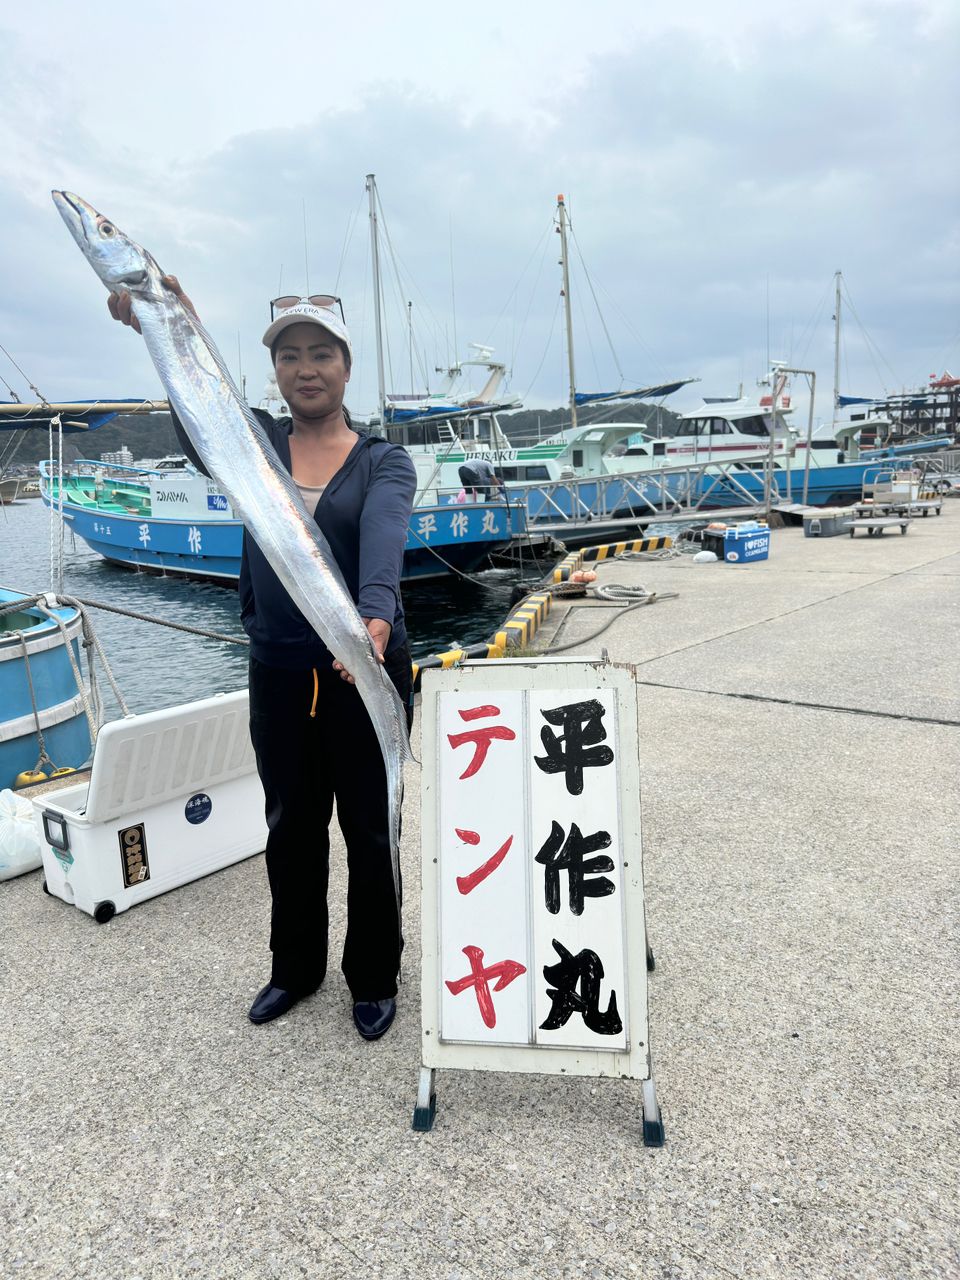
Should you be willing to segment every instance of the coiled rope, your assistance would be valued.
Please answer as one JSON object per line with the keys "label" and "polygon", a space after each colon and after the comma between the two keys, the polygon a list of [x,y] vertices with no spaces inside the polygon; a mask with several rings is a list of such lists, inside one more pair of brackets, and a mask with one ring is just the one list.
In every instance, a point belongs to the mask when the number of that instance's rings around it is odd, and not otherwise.
{"label": "coiled rope", "polygon": [[41,726],[26,639],[22,632],[16,632],[15,637],[20,641],[34,719],[39,752],[33,771],[35,773],[39,772],[41,764],[48,763],[54,772],[58,767],[48,754]]}

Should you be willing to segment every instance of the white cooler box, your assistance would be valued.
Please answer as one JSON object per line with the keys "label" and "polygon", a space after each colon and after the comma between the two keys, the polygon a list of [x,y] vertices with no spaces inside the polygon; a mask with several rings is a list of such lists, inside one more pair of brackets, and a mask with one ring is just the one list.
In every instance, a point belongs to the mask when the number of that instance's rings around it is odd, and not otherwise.
{"label": "white cooler box", "polygon": [[41,833],[45,887],[49,893],[70,902],[103,924],[118,912],[262,851],[266,841],[264,799],[249,735],[248,693],[244,690],[108,723],[97,738],[89,781],[34,799],[35,818]]}
{"label": "white cooler box", "polygon": [[856,516],[853,506],[845,508],[823,508],[815,513],[805,512],[802,518],[805,537],[831,537],[849,534],[849,522]]}

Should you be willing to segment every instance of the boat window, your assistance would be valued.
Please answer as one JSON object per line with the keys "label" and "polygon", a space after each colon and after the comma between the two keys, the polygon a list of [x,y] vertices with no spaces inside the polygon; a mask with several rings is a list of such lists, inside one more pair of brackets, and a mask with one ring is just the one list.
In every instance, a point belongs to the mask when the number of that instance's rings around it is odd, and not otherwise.
{"label": "boat window", "polygon": [[727,435],[732,434],[732,429],[730,424],[727,420],[720,418],[712,418],[710,428],[712,435]]}
{"label": "boat window", "polygon": [[498,473],[504,481],[517,481],[519,477],[519,468],[514,466],[502,466],[498,468]]}
{"label": "boat window", "polygon": [[676,436],[689,436],[698,434],[700,420],[683,420],[678,425],[676,431]]}
{"label": "boat window", "polygon": [[583,449],[574,449],[572,452],[572,464],[575,468],[583,466]]}
{"label": "boat window", "polygon": [[738,431],[747,435],[762,437],[766,438],[769,434],[766,418],[762,415],[755,415],[739,420],[736,424]]}
{"label": "boat window", "polygon": [[534,481],[549,480],[549,475],[547,467],[542,465],[528,466],[525,470],[525,479],[528,481]]}

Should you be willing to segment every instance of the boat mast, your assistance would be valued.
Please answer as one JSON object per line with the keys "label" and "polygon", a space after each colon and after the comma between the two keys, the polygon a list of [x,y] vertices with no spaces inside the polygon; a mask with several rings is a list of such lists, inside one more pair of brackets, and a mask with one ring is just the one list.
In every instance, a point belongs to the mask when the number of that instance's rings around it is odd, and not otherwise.
{"label": "boat mast", "polygon": [[840,338],[841,306],[841,273],[838,269],[835,273],[835,310],[834,319],[835,323],[834,346],[834,377],[833,400],[833,427],[835,432],[838,424],[839,389]]}
{"label": "boat mast", "polygon": [[374,174],[367,174],[366,179],[366,187],[369,199],[369,218],[370,222],[374,304],[378,378],[378,403],[381,428],[386,432],[385,415],[385,384],[382,329],[378,223],[376,205],[376,183]]}
{"label": "boat mast", "polygon": [[572,430],[577,428],[576,388],[571,302],[567,240],[566,234],[567,222],[567,214],[563,193],[557,196],[558,229],[561,239],[561,257],[560,264],[563,270],[563,294],[565,306],[569,376],[569,398]]}

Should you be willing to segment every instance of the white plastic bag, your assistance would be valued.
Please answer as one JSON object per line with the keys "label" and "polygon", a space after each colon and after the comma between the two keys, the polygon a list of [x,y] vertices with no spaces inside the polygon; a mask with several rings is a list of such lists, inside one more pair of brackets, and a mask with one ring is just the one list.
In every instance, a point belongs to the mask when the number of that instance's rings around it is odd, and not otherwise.
{"label": "white plastic bag", "polygon": [[718,557],[714,552],[707,550],[702,550],[694,555],[692,559],[694,563],[714,563],[718,561]]}
{"label": "white plastic bag", "polygon": [[18,876],[37,869],[42,865],[41,844],[35,824],[32,802],[8,789],[0,790],[0,881]]}

